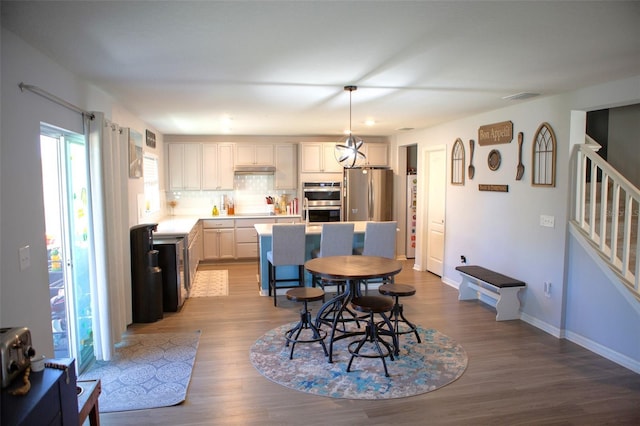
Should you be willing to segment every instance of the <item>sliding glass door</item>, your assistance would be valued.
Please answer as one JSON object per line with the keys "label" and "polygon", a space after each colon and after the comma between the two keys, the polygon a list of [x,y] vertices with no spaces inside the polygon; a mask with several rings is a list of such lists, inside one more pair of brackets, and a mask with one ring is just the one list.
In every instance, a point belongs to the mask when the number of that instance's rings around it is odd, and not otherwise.
{"label": "sliding glass door", "polygon": [[46,237],[49,262],[49,285],[51,301],[51,315],[55,357],[74,357],[79,371],[83,371],[94,358],[93,337],[93,316],[90,274],[89,207],[87,147],[84,136],[49,127],[44,125],[41,130],[41,152],[43,179],[43,196],[45,209]]}

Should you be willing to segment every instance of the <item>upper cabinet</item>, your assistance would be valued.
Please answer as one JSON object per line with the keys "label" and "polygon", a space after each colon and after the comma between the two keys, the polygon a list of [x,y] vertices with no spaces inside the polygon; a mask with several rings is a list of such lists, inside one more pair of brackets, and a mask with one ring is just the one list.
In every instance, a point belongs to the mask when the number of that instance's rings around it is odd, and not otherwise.
{"label": "upper cabinet", "polygon": [[342,173],[342,168],[335,158],[335,143],[329,142],[321,142],[313,143],[302,143],[301,146],[302,153],[301,158],[301,173]]}
{"label": "upper cabinet", "polygon": [[257,165],[272,166],[275,164],[274,159],[274,144],[236,144],[236,150],[235,165]]}
{"label": "upper cabinet", "polygon": [[169,190],[175,191],[180,190],[232,190],[234,182],[234,143],[168,143],[168,162]]}
{"label": "upper cabinet", "polygon": [[279,144],[275,146],[275,165],[276,169],[275,176],[275,189],[297,189],[297,177],[298,173],[297,168],[297,144]]}
{"label": "upper cabinet", "polygon": [[369,144],[365,142],[362,147],[360,151],[364,154],[366,158],[358,160],[357,165],[362,166],[388,166],[388,148],[387,144],[379,143],[369,143]]}
{"label": "upper cabinet", "polygon": [[173,143],[168,145],[169,185],[169,190],[197,190],[201,188],[201,181],[202,167],[201,163],[202,153],[202,148],[201,144],[193,143]]}
{"label": "upper cabinet", "polygon": [[228,143],[222,143],[218,144],[212,143],[207,143],[202,145],[202,190],[232,190],[234,186],[234,144]]}

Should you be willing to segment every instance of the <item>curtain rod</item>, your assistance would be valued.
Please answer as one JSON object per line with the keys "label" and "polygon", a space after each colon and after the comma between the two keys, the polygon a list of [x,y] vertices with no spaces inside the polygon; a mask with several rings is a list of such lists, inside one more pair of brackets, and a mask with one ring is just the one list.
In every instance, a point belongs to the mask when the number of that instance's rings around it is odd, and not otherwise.
{"label": "curtain rod", "polygon": [[80,108],[42,89],[37,86],[25,84],[22,82],[18,85],[21,91],[27,90],[43,97],[58,104],[88,117],[92,120],[96,117],[93,113]]}

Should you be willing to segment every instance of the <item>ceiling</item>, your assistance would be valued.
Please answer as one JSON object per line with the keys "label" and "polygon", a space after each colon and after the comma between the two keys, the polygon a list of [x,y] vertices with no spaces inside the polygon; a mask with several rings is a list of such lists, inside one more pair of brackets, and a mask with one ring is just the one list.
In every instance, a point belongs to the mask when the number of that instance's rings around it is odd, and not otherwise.
{"label": "ceiling", "polygon": [[[67,1],[1,1],[2,25],[66,68],[110,94],[116,102],[163,134],[297,135],[338,135],[349,128],[349,92],[342,90],[345,85],[359,86],[352,94],[352,131],[358,135],[387,136],[412,128],[423,128],[461,117],[523,101],[508,101],[501,98],[524,92],[550,95],[640,74],[640,2],[437,1],[223,1]],[[62,98],[55,87],[41,87]],[[365,120],[373,119],[377,124],[367,127]]]}

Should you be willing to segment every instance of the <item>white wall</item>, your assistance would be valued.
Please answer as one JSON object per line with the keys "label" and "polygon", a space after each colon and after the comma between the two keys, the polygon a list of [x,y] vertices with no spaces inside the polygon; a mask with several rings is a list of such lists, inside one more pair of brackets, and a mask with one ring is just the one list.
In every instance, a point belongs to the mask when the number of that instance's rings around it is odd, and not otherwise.
{"label": "white wall", "polygon": [[[30,92],[21,92],[18,86],[20,82],[35,85],[83,109],[101,111],[123,127],[132,127],[143,133],[147,127],[141,121],[114,104],[110,97],[93,86],[87,84],[18,38],[12,33],[2,29],[1,40],[1,85],[2,89],[1,106],[2,118],[0,158],[0,200],[2,220],[0,224],[1,263],[0,274],[0,327],[26,326],[30,328],[34,346],[38,353],[53,357],[47,267],[47,256],[44,237],[45,232],[39,136],[41,122],[82,133],[82,123],[80,115]],[[30,246],[31,267],[20,272],[18,252],[19,247]],[[142,180],[137,180],[129,186],[134,191],[141,191]],[[162,138],[159,134],[158,154],[162,165]]]}
{"label": "white wall", "polygon": [[[425,130],[398,136],[397,143],[401,145],[419,143],[418,170],[422,168],[420,161],[427,146],[446,144],[449,169],[451,147],[458,137],[465,143],[467,166],[469,157],[468,139],[477,141],[474,157],[475,175],[473,180],[466,178],[464,186],[452,186],[448,170],[446,194],[446,229],[444,275],[442,279],[457,286],[461,278],[454,268],[460,265],[460,255],[466,256],[468,264],[481,265],[527,282],[527,292],[521,292],[523,312],[545,322],[545,327],[556,331],[561,325],[562,290],[567,208],[566,198],[568,183],[567,167],[569,155],[568,137],[569,131],[569,112],[558,99],[546,98],[467,118]],[[558,142],[556,187],[531,187],[531,150],[533,137],[539,125],[547,121],[554,130]],[[510,144],[479,146],[477,134],[479,126],[509,120],[513,122],[514,138]],[[515,135],[519,132],[524,132],[523,158],[525,173],[521,181],[515,181],[518,148]],[[498,170],[492,171],[488,168],[487,157],[490,149],[498,149],[503,159]],[[478,184],[497,184],[508,185],[508,193],[479,191]],[[538,226],[541,214],[555,216],[555,228],[545,228]],[[544,296],[543,287],[544,281],[551,281],[553,290],[551,299]],[[421,218],[425,212],[419,212]]]}
{"label": "white wall", "polygon": [[[564,95],[536,99],[487,113],[477,115],[423,130],[397,136],[394,142],[395,148],[415,143],[419,144],[419,162],[426,147],[446,144],[449,158],[452,146],[457,137],[465,142],[468,163],[468,139],[477,140],[477,130],[482,125],[511,120],[514,126],[514,139],[510,144],[478,147],[477,142],[474,163],[476,171],[473,181],[467,179],[464,186],[446,185],[446,225],[444,281],[457,287],[460,277],[454,268],[460,264],[460,255],[465,255],[469,264],[482,265],[526,282],[527,290],[520,293],[523,314],[522,319],[558,337],[563,336],[566,329],[565,316],[567,311],[576,312],[585,309],[594,316],[595,306],[582,307],[578,298],[567,299],[569,306],[565,309],[565,298],[569,285],[567,281],[568,237],[569,181],[570,155],[574,144],[584,142],[584,121],[579,120],[585,113],[576,112],[637,103],[640,99],[640,76],[629,79],[596,86]],[[531,146],[535,131],[542,122],[548,122],[555,132],[557,141],[557,171],[555,188],[531,187]],[[516,181],[517,147],[515,134],[520,131],[524,132],[524,154],[525,173],[522,181]],[[487,153],[494,148],[502,153],[502,164],[496,172],[490,171],[487,166]],[[596,346],[609,344],[609,336],[599,328],[585,338]],[[509,193],[480,192],[477,184],[509,184]],[[540,218],[543,214],[555,217],[555,228],[540,227]],[[619,345],[622,356],[634,357],[640,366],[638,349],[631,351],[628,346]],[[637,325],[639,319],[627,310],[620,309],[624,318],[617,318]],[[543,287],[545,280],[552,283],[551,298],[545,297]],[[420,217],[426,217],[425,211],[418,211]]]}

